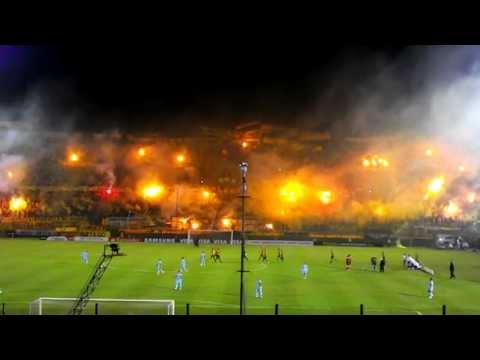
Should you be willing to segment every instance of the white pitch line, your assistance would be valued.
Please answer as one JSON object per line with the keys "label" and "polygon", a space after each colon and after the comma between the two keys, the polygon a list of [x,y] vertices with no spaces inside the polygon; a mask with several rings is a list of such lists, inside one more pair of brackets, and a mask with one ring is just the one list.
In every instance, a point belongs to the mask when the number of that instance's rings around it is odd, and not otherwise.
{"label": "white pitch line", "polygon": [[423,315],[421,312],[417,311],[416,310],[417,315]]}

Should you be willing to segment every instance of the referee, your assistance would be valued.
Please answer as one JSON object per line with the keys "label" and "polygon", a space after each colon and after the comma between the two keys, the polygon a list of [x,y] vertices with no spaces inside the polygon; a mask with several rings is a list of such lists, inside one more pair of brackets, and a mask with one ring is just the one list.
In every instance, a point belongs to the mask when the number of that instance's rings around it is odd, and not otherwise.
{"label": "referee", "polygon": [[449,268],[450,272],[450,279],[454,279],[456,278],[455,275],[455,266],[453,260],[451,260]]}

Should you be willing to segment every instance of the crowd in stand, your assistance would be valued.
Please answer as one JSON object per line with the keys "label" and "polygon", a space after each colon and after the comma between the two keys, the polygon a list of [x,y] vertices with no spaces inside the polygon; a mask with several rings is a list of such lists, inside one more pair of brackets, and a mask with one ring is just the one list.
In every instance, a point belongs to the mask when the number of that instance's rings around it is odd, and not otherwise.
{"label": "crowd in stand", "polygon": [[0,198],[0,217],[15,218],[21,218],[45,216],[84,216],[96,223],[106,216],[127,216],[130,214],[140,214],[145,213],[148,209],[146,205],[140,202],[116,201],[107,202],[98,200],[97,194],[90,192],[82,192],[74,195],[61,193],[45,194],[34,196],[23,196],[28,205],[25,210],[17,211],[10,210],[10,197],[6,197]]}

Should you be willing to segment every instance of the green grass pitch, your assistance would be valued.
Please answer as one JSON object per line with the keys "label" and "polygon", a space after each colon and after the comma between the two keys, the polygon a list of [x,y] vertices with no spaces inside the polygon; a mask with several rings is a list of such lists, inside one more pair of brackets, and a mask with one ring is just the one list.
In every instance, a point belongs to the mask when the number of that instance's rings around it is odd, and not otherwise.
{"label": "green grass pitch", "polygon": [[[268,246],[269,265],[258,263],[260,246],[249,246],[246,278],[248,314],[274,314],[274,304],[279,304],[280,314],[359,314],[359,304],[364,304],[365,314],[400,314],[421,315],[441,314],[442,305],[446,303],[448,314],[480,314],[480,258],[478,253],[425,249],[330,247],[284,247],[285,262],[276,262],[276,247]],[[176,303],[176,314],[185,314],[185,304],[190,303],[190,314],[239,314],[239,288],[240,246],[221,246],[223,263],[213,263],[209,260],[211,246],[204,246],[131,243],[121,243],[121,251],[127,255],[114,258],[92,297],[100,298],[153,299],[174,299]],[[28,314],[28,302],[41,297],[77,297],[103,249],[103,244],[3,239],[0,244],[0,302],[5,304],[6,314]],[[427,298],[428,274],[403,269],[401,255],[407,251],[412,255],[418,254],[425,265],[435,270],[435,296],[432,301]],[[173,290],[175,273],[182,255],[187,258],[188,270],[184,277],[184,288],[180,293]],[[380,257],[384,250],[388,264],[385,273],[373,272],[369,269],[370,256]],[[255,299],[255,279],[262,279],[264,284],[264,299]],[[164,262],[165,274],[156,277],[154,264],[160,256]],[[457,280],[449,280],[448,264],[452,258],[456,263]],[[344,271],[344,258],[349,252],[353,258],[353,268],[351,272]],[[202,248],[207,252],[207,268],[199,268],[199,256]],[[85,248],[90,252],[90,265],[81,264],[80,254]],[[309,266],[309,278],[304,281],[300,271],[304,260]],[[336,262],[329,264],[330,249],[335,252]]]}

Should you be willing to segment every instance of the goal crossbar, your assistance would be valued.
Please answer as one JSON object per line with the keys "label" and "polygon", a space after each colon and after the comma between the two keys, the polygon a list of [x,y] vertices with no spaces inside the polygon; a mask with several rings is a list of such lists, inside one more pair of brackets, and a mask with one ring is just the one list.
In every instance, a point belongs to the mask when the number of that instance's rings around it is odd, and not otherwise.
{"label": "goal crossbar", "polygon": [[[159,304],[159,305],[166,304],[167,306],[167,315],[175,315],[175,300],[167,300],[145,299],[130,299],[108,298],[90,298],[89,303],[133,303],[142,304],[140,303]],[[43,306],[45,302],[73,302],[78,300],[78,298],[54,297],[41,297],[30,303],[29,308],[29,313],[32,314],[32,305],[38,305],[38,315],[43,315]]]}

